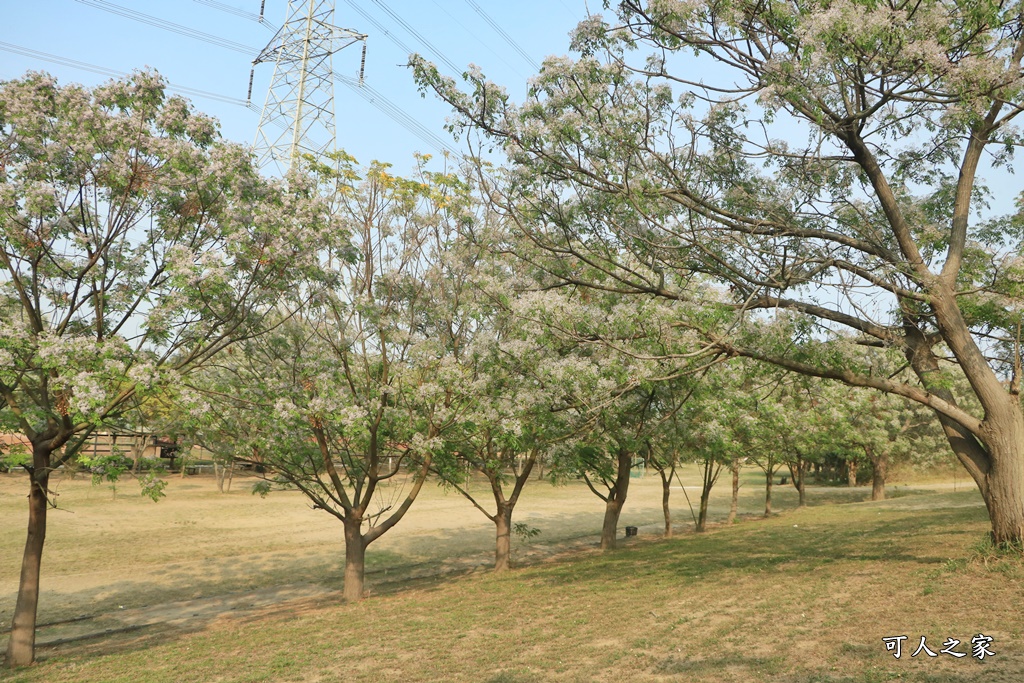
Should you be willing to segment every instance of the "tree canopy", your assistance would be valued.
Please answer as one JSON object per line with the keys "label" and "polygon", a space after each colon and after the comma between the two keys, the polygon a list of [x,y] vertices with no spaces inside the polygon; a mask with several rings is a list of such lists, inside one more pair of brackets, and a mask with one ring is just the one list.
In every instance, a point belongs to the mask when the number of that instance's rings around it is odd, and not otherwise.
{"label": "tree canopy", "polygon": [[[197,113],[181,98],[165,96],[163,81],[154,73],[145,72],[89,90],[79,86],[59,86],[50,76],[38,73],[0,84],[0,421],[20,432],[31,445],[32,459],[23,465],[30,478],[30,522],[20,590],[7,656],[11,664],[32,662],[39,566],[45,535],[47,508],[55,503],[47,482],[52,471],[75,456],[92,431],[113,425],[148,396],[171,390],[188,399],[181,377],[257,329],[278,298],[290,289],[282,275],[316,267],[315,257],[301,245],[318,239],[333,226],[328,206],[301,177],[287,184],[261,179],[244,148],[220,141],[214,120]],[[202,410],[201,400],[193,396],[192,409]]]}
{"label": "tree canopy", "polygon": [[[770,362],[793,371],[901,395],[936,411],[950,445],[986,497],[996,541],[1019,543],[1024,537],[1024,418],[1019,407],[1022,218],[1005,200],[990,208],[981,171],[1000,179],[1012,169],[1019,134],[1013,123],[1024,105],[1021,70],[1024,42],[1020,3],[933,1],[681,2],[627,0],[614,4],[614,17],[591,16],[573,34],[574,57],[549,58],[519,106],[478,71],[467,71],[465,92],[422,59],[413,60],[417,80],[452,104],[458,115],[453,127],[502,148],[512,165],[506,192],[497,201],[525,235],[552,255],[547,270],[564,283],[685,302],[676,326],[693,330],[720,351]],[[902,355],[914,374],[913,382],[878,374],[849,349],[859,344],[880,347]],[[765,335],[760,327],[733,324],[782,313],[790,323],[787,335]],[[718,284],[722,302],[704,302],[691,286],[698,275]],[[949,388],[958,375],[968,381],[978,409],[959,402]]]}

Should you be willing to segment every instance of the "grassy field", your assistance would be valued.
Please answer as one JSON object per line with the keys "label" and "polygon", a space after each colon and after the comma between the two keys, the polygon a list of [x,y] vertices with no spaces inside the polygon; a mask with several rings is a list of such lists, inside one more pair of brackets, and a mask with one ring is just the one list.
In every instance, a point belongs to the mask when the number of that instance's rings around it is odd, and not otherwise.
{"label": "grassy field", "polygon": [[[458,498],[433,489],[371,555],[370,598],[357,605],[338,605],[340,529],[327,515],[309,510],[293,493],[274,494],[264,501],[241,492],[220,496],[201,478],[176,481],[167,500],[155,505],[135,498],[127,486],[112,501],[110,491],[68,481],[62,490],[68,513],[56,513],[44,568],[44,620],[186,600],[196,619],[169,620],[140,629],[41,649],[43,661],[28,670],[0,673],[4,680],[32,682],[283,681],[481,681],[496,683],[555,681],[1013,681],[1024,680],[1021,605],[1024,563],[984,549],[985,511],[975,491],[905,489],[884,503],[864,503],[865,489],[813,489],[810,508],[794,511],[791,491],[780,488],[775,504],[785,512],[768,520],[746,518],[736,525],[660,541],[657,481],[637,479],[621,523],[641,526],[641,536],[606,555],[591,549],[600,523],[600,502],[577,487],[536,486],[523,501],[520,519],[542,530],[541,542],[518,550],[531,565],[499,578],[482,570],[489,558],[492,531],[481,516]],[[0,534],[3,619],[9,616],[23,524],[19,520]],[[935,653],[949,637],[961,640],[958,651],[970,653],[970,639],[980,633],[993,637],[993,658],[909,657],[924,635]],[[281,586],[307,587],[240,609],[207,609],[217,598]],[[6,520],[18,520],[20,479],[0,480],[0,510]],[[762,505],[755,477],[744,486],[743,510],[752,514]],[[882,637],[907,635],[900,661],[885,650]],[[728,492],[723,488],[713,502],[713,519],[725,516]],[[680,525],[688,514],[679,491],[674,492]],[[432,575],[447,565],[459,574]]]}

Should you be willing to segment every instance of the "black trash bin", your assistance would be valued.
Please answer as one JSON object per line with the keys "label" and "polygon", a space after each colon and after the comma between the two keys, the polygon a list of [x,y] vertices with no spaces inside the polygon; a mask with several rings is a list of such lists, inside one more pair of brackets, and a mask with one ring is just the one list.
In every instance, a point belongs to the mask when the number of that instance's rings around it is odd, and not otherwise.
{"label": "black trash bin", "polygon": [[627,537],[636,536],[638,532],[638,527],[634,526],[625,526],[625,533]]}

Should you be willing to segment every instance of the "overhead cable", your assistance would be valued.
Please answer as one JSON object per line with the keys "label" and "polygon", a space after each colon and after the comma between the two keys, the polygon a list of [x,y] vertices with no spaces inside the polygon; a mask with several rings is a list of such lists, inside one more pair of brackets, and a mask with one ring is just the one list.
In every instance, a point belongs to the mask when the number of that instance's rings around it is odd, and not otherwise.
{"label": "overhead cable", "polygon": [[540,71],[540,65],[496,22],[482,9],[478,3],[473,0],[465,0],[484,20],[494,30],[529,64],[536,70]]}
{"label": "overhead cable", "polygon": [[379,30],[385,36],[407,55],[411,54],[415,51],[410,48],[399,39],[381,23],[352,0],[345,0],[347,4],[365,19],[369,23]]}
{"label": "overhead cable", "polygon": [[[42,60],[115,78],[123,78],[129,76],[129,73],[55,55],[0,41],[0,50],[18,54]],[[183,94],[216,100],[230,104],[246,107],[247,101],[226,96],[212,92],[179,85],[168,82],[167,87],[171,90]]]}
{"label": "overhead cable", "polygon": [[225,12],[233,14],[242,18],[260,22],[260,18],[259,14],[240,9],[216,0],[195,0],[195,2],[206,5]]}
{"label": "overhead cable", "polygon": [[397,13],[381,0],[372,0],[376,4],[388,14],[393,19],[431,51],[439,59],[456,74],[462,73],[464,69],[459,67],[453,62],[442,52]]}
{"label": "overhead cable", "polygon": [[521,78],[525,80],[526,76],[521,72],[500,54],[496,51],[475,32],[468,28],[455,16],[446,8],[436,0],[432,0],[433,4],[444,13],[461,28],[468,35],[472,36],[483,48],[487,50]]}
{"label": "overhead cable", "polygon": [[246,45],[225,39],[218,36],[206,33],[178,24],[161,19],[152,15],[134,10],[103,0],[75,0],[80,3],[169,31],[190,37],[250,56],[254,55],[257,51]]}
{"label": "overhead cable", "polygon": [[402,108],[389,100],[369,85],[362,84],[356,79],[333,72],[334,78],[354,92],[425,143],[432,147],[438,152],[460,157],[460,153],[410,115]]}

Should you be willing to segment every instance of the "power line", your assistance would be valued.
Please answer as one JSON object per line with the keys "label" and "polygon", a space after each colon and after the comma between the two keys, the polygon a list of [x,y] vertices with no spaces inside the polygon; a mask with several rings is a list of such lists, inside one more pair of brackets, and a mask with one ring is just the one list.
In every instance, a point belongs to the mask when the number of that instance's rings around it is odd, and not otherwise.
{"label": "power line", "polygon": [[495,21],[473,0],[466,0],[467,4],[475,10],[517,53],[529,64],[536,70],[540,71],[540,65]]}
{"label": "power line", "polygon": [[579,21],[579,17],[577,13],[572,10],[568,7],[563,0],[557,0],[565,10],[570,17]]}
{"label": "power line", "polygon": [[434,53],[441,61],[451,69],[453,73],[461,73],[465,70],[456,65],[442,52],[426,38],[381,0],[372,0],[382,9],[408,32]]}
{"label": "power line", "polygon": [[360,7],[357,3],[352,0],[345,0],[347,4],[378,30],[401,50],[407,55],[412,54],[414,51],[405,44],[383,25],[370,14]]}
{"label": "power line", "polygon": [[243,18],[263,24],[276,31],[278,28],[271,25],[263,19],[261,15],[237,8],[217,0],[195,0],[195,2],[209,6],[234,15]]}
{"label": "power line", "polygon": [[252,57],[257,51],[246,45],[225,39],[218,36],[206,33],[178,24],[161,19],[152,15],[137,11],[103,0],[76,0],[77,2],[159,28],[216,45],[220,47],[242,53]]}
{"label": "power line", "polygon": [[[9,52],[42,60],[115,78],[123,78],[129,76],[129,73],[55,55],[0,41],[0,49]],[[184,94],[211,99],[252,109],[245,100],[229,97],[212,92],[179,85],[168,82],[167,87],[172,90]]]}
{"label": "power line", "polygon": [[521,78],[525,79],[526,77],[503,57],[484,41],[473,31],[468,28],[461,22],[446,8],[436,0],[432,0],[433,4],[439,8],[443,12],[479,44],[497,58]]}
{"label": "power line", "polygon": [[446,152],[454,156],[462,156],[459,152],[449,145],[441,138],[421,124],[404,110],[367,84],[360,85],[358,80],[335,73],[334,78],[346,86],[397,123],[405,128],[425,143],[442,153]]}
{"label": "power line", "polygon": [[[439,152],[445,152],[457,156],[462,156],[441,138],[429,130],[401,107],[367,84],[361,84],[358,80],[333,72],[333,77],[419,139]],[[252,57],[256,55],[258,50],[199,31],[161,20],[150,15],[125,8],[103,0],[75,0],[81,3],[118,14],[127,18],[208,43],[225,47],[224,43],[230,44],[232,49]],[[41,59],[60,60],[64,64],[120,78],[127,73],[111,70],[96,71],[103,68],[50,55]],[[193,91],[198,95],[244,106],[258,113],[263,112],[260,108],[248,102],[201,91]],[[225,11],[211,0],[210,6]],[[260,21],[257,16],[245,18],[255,21]],[[444,58],[445,63],[455,67],[450,61]]]}

